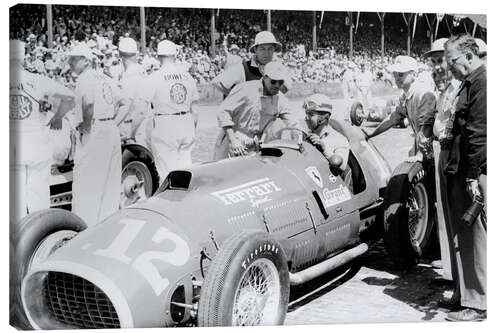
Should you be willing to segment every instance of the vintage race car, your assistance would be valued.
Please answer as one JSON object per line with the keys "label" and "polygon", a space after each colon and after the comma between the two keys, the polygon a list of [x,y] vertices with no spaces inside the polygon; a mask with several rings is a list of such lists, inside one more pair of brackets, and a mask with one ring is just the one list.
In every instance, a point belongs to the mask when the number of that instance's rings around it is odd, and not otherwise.
{"label": "vintage race car", "polygon": [[[365,121],[374,122],[380,122],[382,121],[393,112],[395,111],[399,97],[400,96],[392,96],[388,98],[376,97],[372,98],[371,104],[364,104],[357,100],[354,100],[350,105],[349,109],[349,113],[351,124],[357,126],[361,126]],[[397,126],[405,129],[408,125],[408,121],[406,119]]]}
{"label": "vintage race car", "polygon": [[260,145],[258,154],[195,165],[188,169],[172,171],[152,197],[123,209],[91,228],[87,228],[84,221],[67,211],[56,209],[35,212],[13,228],[11,240],[11,322],[19,328],[52,329],[152,327],[176,326],[192,323],[202,326],[273,325],[283,324],[287,310],[290,286],[302,284],[366,252],[370,243],[384,235],[389,252],[395,261],[404,264],[414,263],[429,234],[432,223],[431,198],[425,181],[426,175],[421,164],[402,163],[392,174],[387,163],[372,143],[366,141],[360,129],[338,121],[335,125],[350,141],[349,171],[341,175],[332,173],[328,160],[310,143],[279,140]]}

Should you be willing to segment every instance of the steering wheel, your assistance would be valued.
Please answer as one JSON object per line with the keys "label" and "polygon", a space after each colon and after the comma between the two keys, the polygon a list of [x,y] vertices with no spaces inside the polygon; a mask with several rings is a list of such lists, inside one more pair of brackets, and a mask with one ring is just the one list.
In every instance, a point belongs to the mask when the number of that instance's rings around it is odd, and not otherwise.
{"label": "steering wheel", "polygon": [[[286,144],[278,145],[284,147],[298,150],[302,151],[303,149],[303,137],[306,137],[310,134],[305,131],[299,128],[291,127],[284,127],[275,132],[275,136],[277,137],[281,137],[281,134],[285,131],[296,131],[300,132],[301,135],[299,136],[297,144],[292,146],[291,144]],[[258,152],[262,148],[266,148],[264,142],[266,137],[265,133],[257,143],[256,141],[256,145]]]}

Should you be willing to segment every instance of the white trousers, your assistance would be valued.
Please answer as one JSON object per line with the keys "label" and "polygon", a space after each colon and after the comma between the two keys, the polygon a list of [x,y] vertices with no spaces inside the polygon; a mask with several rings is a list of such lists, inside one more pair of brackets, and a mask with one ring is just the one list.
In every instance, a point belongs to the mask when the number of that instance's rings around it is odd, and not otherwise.
{"label": "white trousers", "polygon": [[50,172],[52,160],[52,151],[50,141],[48,134],[48,130],[33,131],[25,132],[11,128],[10,171],[10,201],[11,221],[16,223],[21,219],[28,214],[38,210],[45,209],[50,207]]}
{"label": "white trousers", "polygon": [[111,121],[102,122],[97,120],[93,125],[91,133],[83,136],[81,140],[77,137],[77,143],[74,161],[72,193],[73,193],[72,206],[72,211],[80,217],[90,226],[97,224],[115,212],[119,209],[121,188],[121,144],[119,131],[115,124]]}
{"label": "white trousers", "polygon": [[188,167],[192,164],[192,159],[191,155],[195,142],[195,135],[194,120],[191,113],[183,115],[167,115],[155,116],[151,133],[151,146],[153,155],[155,160],[155,164],[160,177],[162,183],[170,171],[183,168]]}

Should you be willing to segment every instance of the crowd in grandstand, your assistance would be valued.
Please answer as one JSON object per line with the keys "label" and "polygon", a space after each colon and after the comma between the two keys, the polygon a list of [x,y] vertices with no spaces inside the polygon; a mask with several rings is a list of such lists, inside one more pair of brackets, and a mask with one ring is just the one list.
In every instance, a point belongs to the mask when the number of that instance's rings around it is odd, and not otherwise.
{"label": "crowd in grandstand", "polygon": [[[140,42],[139,7],[53,6],[54,26],[54,43],[49,47],[46,34],[45,5],[19,5],[11,9],[11,37],[26,40],[28,49],[25,66],[29,71],[54,77],[68,86],[74,85],[74,81],[66,61],[66,53],[75,42],[86,42],[94,51],[94,66],[101,69],[111,76],[118,76],[121,70],[117,47],[120,38],[129,36]],[[217,49],[215,57],[209,57],[210,39],[209,23],[211,14],[209,9],[159,8],[146,8],[146,49],[139,54],[139,61],[147,72],[152,72],[160,66],[155,51],[159,41],[168,39],[182,46],[177,58],[200,84],[209,82],[224,69],[228,47],[233,44],[240,47],[236,54],[243,59],[250,59],[251,53],[247,50],[256,32],[267,29],[266,14],[261,10],[220,10],[217,15],[216,35]],[[312,12],[286,11],[277,11],[272,14],[272,28],[284,49],[276,55],[288,68],[294,82],[333,82],[341,79],[347,69],[349,48],[349,30],[343,21],[344,15],[328,12],[329,18],[322,21],[318,33],[318,52],[312,52],[311,29]],[[377,79],[384,80],[391,77],[383,69],[391,64],[395,56],[405,53],[406,32],[388,31],[385,43],[385,57],[381,58],[379,29],[375,29],[373,23],[361,21],[357,26],[354,42],[353,61],[358,68],[363,64]],[[427,46],[421,39],[415,39],[411,50],[418,53]],[[28,12],[23,6],[29,6]]]}

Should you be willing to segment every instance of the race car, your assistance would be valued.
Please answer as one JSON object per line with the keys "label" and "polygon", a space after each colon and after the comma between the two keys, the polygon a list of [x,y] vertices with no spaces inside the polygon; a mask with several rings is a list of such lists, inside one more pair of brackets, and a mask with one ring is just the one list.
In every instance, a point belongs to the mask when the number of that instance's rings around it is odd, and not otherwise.
{"label": "race car", "polygon": [[350,141],[349,172],[341,175],[332,172],[328,161],[318,149],[306,141],[275,140],[259,146],[256,154],[200,164],[181,170],[172,171],[152,197],[124,208],[95,226],[87,228],[85,222],[66,210],[52,209],[32,213],[11,231],[11,323],[20,328],[49,329],[159,327],[195,324],[202,326],[283,325],[288,305],[290,286],[303,284],[363,254],[371,243],[383,235],[390,254],[397,263],[414,264],[432,222],[429,190],[425,182],[426,174],[420,163],[403,163],[391,173],[389,165],[360,129],[339,120],[334,126]]}

